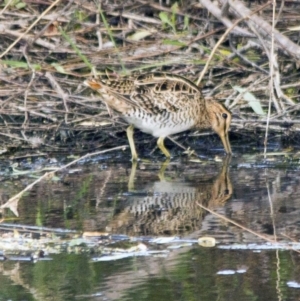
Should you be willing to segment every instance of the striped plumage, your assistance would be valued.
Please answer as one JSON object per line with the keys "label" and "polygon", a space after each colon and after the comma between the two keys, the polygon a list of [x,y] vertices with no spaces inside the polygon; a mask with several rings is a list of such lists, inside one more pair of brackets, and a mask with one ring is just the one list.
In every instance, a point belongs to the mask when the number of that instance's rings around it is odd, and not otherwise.
{"label": "striped plumage", "polygon": [[189,129],[205,129],[212,128],[220,137],[224,146],[226,153],[231,153],[230,143],[228,137],[228,131],[231,121],[231,113],[221,104],[213,100],[206,100],[202,97],[201,90],[194,84],[186,78],[176,75],[165,73],[149,73],[133,77],[125,77],[120,79],[102,78],[98,80],[88,80],[84,83],[91,88],[98,91],[102,97],[103,102],[120,115],[124,120],[130,124],[127,130],[127,134],[130,145],[133,160],[137,160],[137,155],[134,144],[133,137],[133,126],[158,138],[157,144],[166,157],[170,157],[170,154],[165,147],[163,142],[165,137],[177,133],[185,131]]}

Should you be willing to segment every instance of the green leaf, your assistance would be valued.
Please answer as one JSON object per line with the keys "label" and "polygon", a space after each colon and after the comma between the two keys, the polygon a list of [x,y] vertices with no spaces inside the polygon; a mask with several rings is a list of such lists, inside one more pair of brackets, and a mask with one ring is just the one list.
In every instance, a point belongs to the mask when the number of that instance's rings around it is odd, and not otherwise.
{"label": "green leaf", "polygon": [[169,24],[170,22],[168,15],[166,12],[160,12],[159,15],[160,18],[163,23]]}
{"label": "green leaf", "polygon": [[17,3],[15,6],[17,9],[21,9],[25,7],[26,7],[26,3],[22,2]]}
{"label": "green leaf", "polygon": [[187,30],[189,26],[189,18],[186,14],[184,17],[184,29]]}
{"label": "green leaf", "polygon": [[159,16],[161,20],[164,24],[168,24],[171,28],[172,26],[173,31],[176,32],[175,26],[170,19],[168,14],[164,12],[160,12]]}
{"label": "green leaf", "polygon": [[138,41],[154,33],[154,31],[144,30],[140,30],[142,31],[138,31],[131,35],[126,38],[129,40],[134,41]]}
{"label": "green leaf", "polygon": [[225,56],[228,56],[232,54],[232,52],[227,49],[221,49],[217,50],[220,51],[218,52]]}
{"label": "green leaf", "polygon": [[176,21],[176,15],[178,11],[178,3],[176,2],[172,5],[171,10],[172,12],[171,21],[174,27],[175,27]]}
{"label": "green leaf", "polygon": [[183,46],[183,47],[187,46],[187,44],[179,41],[178,40],[174,40],[164,39],[163,42],[164,45],[170,45],[179,46]]}
{"label": "green leaf", "polygon": [[53,63],[51,64],[59,73],[66,74],[66,72],[64,68],[60,64],[56,63]]}
{"label": "green leaf", "polygon": [[80,10],[76,11],[75,12],[75,17],[76,17],[78,21],[83,22],[87,19],[87,14],[83,11],[78,11]]}
{"label": "green leaf", "polygon": [[[0,64],[4,64],[14,68],[18,68],[29,69],[28,64],[26,62],[10,60],[0,60]],[[41,66],[38,64],[31,64],[32,67],[36,70],[41,70]]]}
{"label": "green leaf", "polygon": [[266,115],[266,114],[263,110],[260,102],[255,96],[255,95],[250,92],[247,91],[247,89],[237,86],[234,86],[233,88],[240,93],[244,94],[243,95],[243,99],[247,101],[255,113],[259,115]]}
{"label": "green leaf", "polygon": [[178,3],[176,2],[171,6],[171,10],[173,14],[176,14],[178,11]]}
{"label": "green leaf", "polygon": [[28,69],[28,64],[25,62],[10,60],[1,60],[1,64],[2,63],[11,67],[19,68],[23,68]]}
{"label": "green leaf", "polygon": [[11,6],[13,6],[18,3],[18,0],[12,0],[14,1],[6,0],[4,2],[6,6],[9,2],[10,7]]}

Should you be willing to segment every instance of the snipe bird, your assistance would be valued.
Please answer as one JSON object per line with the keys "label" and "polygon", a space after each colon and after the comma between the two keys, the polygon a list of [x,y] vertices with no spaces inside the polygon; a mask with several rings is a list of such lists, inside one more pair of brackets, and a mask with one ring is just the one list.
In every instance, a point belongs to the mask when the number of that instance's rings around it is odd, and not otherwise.
{"label": "snipe bird", "polygon": [[225,149],[226,153],[231,154],[231,148],[228,136],[228,132],[231,121],[231,113],[221,104],[213,100],[205,100],[202,95],[200,88],[187,79],[181,76],[165,73],[148,73],[132,77],[124,77],[120,79],[105,78],[101,78],[97,80],[86,80],[85,85],[99,92],[102,97],[102,101],[107,104],[109,108],[116,112],[130,125],[127,129],[127,133],[133,161],[138,159],[133,138],[133,129],[135,127],[158,138],[157,143],[159,148],[168,159],[171,155],[164,145],[164,140],[166,136],[182,132],[191,129],[207,129],[212,128],[220,137]]}

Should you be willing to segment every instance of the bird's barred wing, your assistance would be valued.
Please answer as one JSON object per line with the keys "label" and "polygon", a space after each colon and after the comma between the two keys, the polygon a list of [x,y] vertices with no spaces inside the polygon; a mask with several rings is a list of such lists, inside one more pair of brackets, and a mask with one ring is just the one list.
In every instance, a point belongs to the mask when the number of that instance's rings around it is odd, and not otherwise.
{"label": "bird's barred wing", "polygon": [[[190,81],[180,76],[166,73],[149,73],[133,77],[127,77],[119,80],[108,78],[102,78],[97,81],[86,81],[87,85],[96,90],[103,96],[105,102],[111,105],[109,98],[113,97],[118,103],[128,107],[144,110],[146,113],[155,114],[166,112],[174,113],[178,111],[186,110],[190,107],[191,101],[195,102],[203,99],[199,88]],[[114,105],[113,105],[114,109],[118,108]]]}
{"label": "bird's barred wing", "polygon": [[166,73],[150,73],[138,76],[134,81],[134,91],[131,95],[131,99],[132,101],[143,105],[147,111],[161,111],[176,112],[181,110],[185,110],[188,108],[191,101],[201,101],[202,97],[200,89],[194,84],[188,80],[180,76]]}

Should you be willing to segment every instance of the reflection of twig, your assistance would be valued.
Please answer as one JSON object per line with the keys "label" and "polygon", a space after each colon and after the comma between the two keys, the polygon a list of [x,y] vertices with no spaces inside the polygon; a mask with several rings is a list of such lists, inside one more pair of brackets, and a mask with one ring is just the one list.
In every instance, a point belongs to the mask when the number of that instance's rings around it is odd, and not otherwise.
{"label": "reflection of twig", "polygon": [[[246,231],[260,238],[273,244],[276,244],[277,242],[276,240],[272,239],[267,236],[255,231],[248,228],[239,223],[236,222],[231,219],[230,219],[223,215],[216,212],[201,204],[197,201],[196,204],[203,209],[207,211],[213,215],[219,217],[219,218],[228,222],[240,228],[241,229]],[[293,248],[288,248],[288,245],[287,248],[294,251],[298,253],[300,253],[300,251]]]}
{"label": "reflection of twig", "polygon": [[67,164],[61,167],[57,168],[50,172],[47,172],[42,176],[32,183],[27,186],[20,192],[14,196],[10,198],[7,202],[0,207],[1,208],[10,207],[13,202],[15,208],[17,205],[14,203],[19,201],[19,200],[25,192],[30,190],[38,183],[45,179],[51,179],[54,175],[57,172],[67,168],[73,165],[81,160],[97,155],[117,150],[124,149],[128,146],[124,145],[105,150],[92,153],[91,154],[87,154],[75,160],[74,160]]}
{"label": "reflection of twig", "polygon": [[268,199],[270,207],[270,218],[271,216],[273,230],[274,240],[277,241],[277,237],[276,228],[274,217],[274,211],[272,198],[270,192],[270,190],[268,182],[267,181],[266,185],[268,197]]}
{"label": "reflection of twig", "polygon": [[281,281],[280,264],[280,260],[279,251],[277,248],[276,253],[276,277],[277,275],[276,281],[276,285],[277,297],[278,295],[277,300],[282,301],[283,299],[283,294],[281,290]]}
{"label": "reflection of twig", "polygon": [[198,206],[212,214],[224,220],[237,226],[242,229],[247,231],[254,235],[272,243],[276,243],[277,242],[272,239],[271,239],[264,235],[254,231],[232,220],[223,215],[220,214],[216,212],[201,204],[198,201],[196,202]]}

